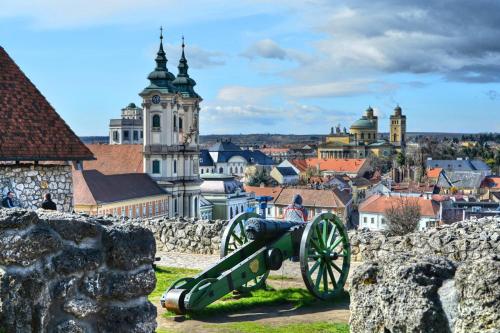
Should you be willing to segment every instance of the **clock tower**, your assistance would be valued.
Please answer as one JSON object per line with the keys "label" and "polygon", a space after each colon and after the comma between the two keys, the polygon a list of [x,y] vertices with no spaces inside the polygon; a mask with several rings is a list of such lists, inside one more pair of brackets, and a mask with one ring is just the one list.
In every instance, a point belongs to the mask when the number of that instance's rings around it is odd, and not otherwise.
{"label": "clock tower", "polygon": [[406,138],[406,116],[402,114],[402,109],[398,104],[394,110],[394,114],[390,116],[390,143],[397,147],[404,147]]}
{"label": "clock tower", "polygon": [[177,77],[167,70],[167,59],[162,45],[163,36],[161,32],[160,37],[160,44],[155,61],[157,66],[148,76],[150,83],[139,95],[142,97],[144,138],[143,143],[143,160],[144,172],[149,174],[157,183],[172,195],[172,199],[169,204],[169,216],[199,217],[200,194],[199,161],[199,129],[198,125],[201,97],[193,90],[196,83],[188,74],[188,66],[184,51],[184,38],[182,44],[182,55],[179,63]]}

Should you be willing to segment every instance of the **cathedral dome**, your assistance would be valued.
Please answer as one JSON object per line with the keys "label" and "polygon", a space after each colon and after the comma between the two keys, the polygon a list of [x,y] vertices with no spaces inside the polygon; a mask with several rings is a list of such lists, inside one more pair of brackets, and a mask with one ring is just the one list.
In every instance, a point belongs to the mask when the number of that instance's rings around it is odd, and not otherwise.
{"label": "cathedral dome", "polygon": [[375,129],[375,125],[372,121],[368,120],[364,115],[363,117],[357,120],[352,124],[350,128],[353,129]]}

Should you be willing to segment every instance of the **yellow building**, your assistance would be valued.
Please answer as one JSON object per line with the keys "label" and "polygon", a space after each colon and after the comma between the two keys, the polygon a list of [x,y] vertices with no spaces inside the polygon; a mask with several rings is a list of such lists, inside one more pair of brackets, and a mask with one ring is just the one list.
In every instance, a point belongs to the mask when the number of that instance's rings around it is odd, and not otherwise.
{"label": "yellow building", "polygon": [[405,141],[406,137],[406,116],[402,114],[402,108],[398,105],[394,110],[394,114],[390,116],[390,143],[395,146],[400,147],[404,146]]}

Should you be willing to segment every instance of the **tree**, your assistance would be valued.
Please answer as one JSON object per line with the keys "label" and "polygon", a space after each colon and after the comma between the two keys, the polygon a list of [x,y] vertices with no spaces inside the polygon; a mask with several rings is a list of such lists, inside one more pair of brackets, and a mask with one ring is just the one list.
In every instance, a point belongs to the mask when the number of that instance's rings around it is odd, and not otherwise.
{"label": "tree", "polygon": [[387,222],[387,229],[391,235],[404,235],[417,230],[419,222],[421,217],[420,208],[418,204],[418,198],[406,197],[401,197],[389,208],[385,210],[384,214]]}
{"label": "tree", "polygon": [[247,184],[251,186],[259,186],[263,183],[265,186],[270,185],[273,181],[273,180],[267,173],[264,169],[260,169],[262,170],[257,170],[254,174],[250,176],[248,181]]}
{"label": "tree", "polygon": [[396,157],[396,161],[399,166],[404,166],[406,161],[405,155],[401,152],[399,152]]}

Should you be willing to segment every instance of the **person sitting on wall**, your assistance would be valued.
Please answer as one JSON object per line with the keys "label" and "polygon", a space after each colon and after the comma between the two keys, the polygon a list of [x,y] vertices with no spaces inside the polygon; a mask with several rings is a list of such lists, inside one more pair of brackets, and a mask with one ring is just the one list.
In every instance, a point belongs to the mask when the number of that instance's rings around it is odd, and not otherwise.
{"label": "person sitting on wall", "polygon": [[296,194],[293,199],[293,202],[285,208],[284,213],[284,219],[288,221],[303,222],[307,222],[308,216],[306,209],[302,206],[302,197],[298,194]]}
{"label": "person sitting on wall", "polygon": [[50,193],[46,193],[44,197],[45,200],[42,203],[42,209],[51,210],[57,210],[57,208],[56,204],[52,201]]}
{"label": "person sitting on wall", "polygon": [[14,203],[14,194],[12,191],[8,191],[6,196],[2,201],[2,206],[5,208],[12,208],[16,207]]}

